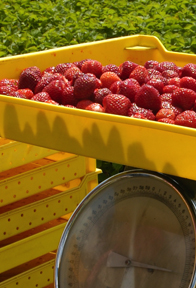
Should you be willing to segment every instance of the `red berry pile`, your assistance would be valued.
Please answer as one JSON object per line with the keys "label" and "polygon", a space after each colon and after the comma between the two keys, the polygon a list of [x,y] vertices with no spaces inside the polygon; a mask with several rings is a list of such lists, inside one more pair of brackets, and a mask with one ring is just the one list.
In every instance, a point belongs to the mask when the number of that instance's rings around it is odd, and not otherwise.
{"label": "red berry pile", "polygon": [[58,105],[74,108],[126,116],[135,118],[144,119],[196,128],[196,64],[189,63],[182,67],[178,67],[175,63],[167,61],[161,62],[150,60],[146,62],[143,66],[130,61],[126,61],[119,65],[109,64],[104,66],[99,61],[91,59],[83,59],[85,60],[71,63],[61,63],[54,67],[49,67],[42,71],[36,66],[26,68],[21,73],[19,79],[4,79],[0,80],[0,94]]}

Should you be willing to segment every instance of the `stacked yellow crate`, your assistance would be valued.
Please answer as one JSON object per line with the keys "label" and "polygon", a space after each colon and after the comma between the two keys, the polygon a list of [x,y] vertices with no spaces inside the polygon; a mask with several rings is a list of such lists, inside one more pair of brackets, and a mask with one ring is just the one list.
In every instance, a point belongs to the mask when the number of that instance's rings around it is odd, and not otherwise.
{"label": "stacked yellow crate", "polygon": [[0,288],[22,287],[44,287],[53,282],[53,270],[55,262],[55,253],[59,243],[61,236],[70,214],[85,196],[89,192],[97,185],[97,177],[100,170],[96,169],[96,161],[90,158],[30,145],[0,138],[0,228]]}

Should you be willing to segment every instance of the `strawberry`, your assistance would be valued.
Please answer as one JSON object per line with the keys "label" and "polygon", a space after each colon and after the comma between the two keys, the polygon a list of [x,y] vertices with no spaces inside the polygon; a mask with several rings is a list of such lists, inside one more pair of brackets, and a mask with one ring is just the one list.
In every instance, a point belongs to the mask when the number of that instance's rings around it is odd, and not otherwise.
{"label": "strawberry", "polygon": [[111,85],[109,91],[110,89],[112,93],[110,94],[117,94],[117,93],[119,90],[119,86],[122,81],[121,79],[120,81],[116,81]]}
{"label": "strawberry", "polygon": [[148,80],[146,84],[150,85],[156,88],[159,92],[161,94],[163,93],[164,85],[163,81],[160,79],[155,79],[153,78],[149,80],[149,82]]}
{"label": "strawberry", "polygon": [[147,69],[153,69],[160,63],[158,61],[154,60],[149,60],[145,62],[144,67]]}
{"label": "strawberry", "polygon": [[120,78],[120,69],[117,65],[113,64],[109,64],[102,67],[102,73],[107,72],[113,72],[116,73]]}
{"label": "strawberry", "polygon": [[160,98],[162,102],[165,101],[169,102],[170,104],[172,101],[172,93],[164,93],[160,95]]}
{"label": "strawberry", "polygon": [[83,99],[85,100],[81,100],[77,103],[76,108],[81,109],[86,109],[86,106],[87,108],[90,104],[94,104],[93,103],[92,101],[88,99]]}
{"label": "strawberry", "polygon": [[185,77],[186,76],[191,77],[195,79],[196,79],[196,64],[190,63],[186,64],[183,68],[182,66],[181,74],[181,77]]}
{"label": "strawberry", "polygon": [[77,78],[74,83],[74,94],[76,98],[76,99],[80,100],[84,99],[88,99],[92,96],[95,89],[98,88],[99,83],[98,85],[97,78],[95,77],[93,77],[89,75],[84,75]]}
{"label": "strawberry", "polygon": [[131,105],[128,112],[128,116],[131,117],[133,116],[134,118],[136,114],[141,115],[143,115],[144,118],[150,120],[155,120],[155,116],[151,110],[149,109],[142,108],[137,106],[136,103],[131,103]]}
{"label": "strawberry", "polygon": [[70,86],[62,80],[53,80],[47,85],[46,85],[42,91],[43,92],[47,92],[53,100],[60,104],[62,103],[63,93],[65,87]]}
{"label": "strawberry", "polygon": [[178,87],[180,87],[180,79],[182,78],[178,77],[173,77],[175,78],[171,78],[167,79],[167,81],[166,85],[174,85]]}
{"label": "strawberry", "polygon": [[120,78],[123,80],[127,79],[128,78],[129,78],[130,73],[139,65],[135,63],[130,61],[126,61],[124,62],[119,66],[120,74]]}
{"label": "strawberry", "polygon": [[132,117],[131,115],[132,118],[143,119],[148,119],[141,113],[138,113],[134,114]]}
{"label": "strawberry", "polygon": [[193,90],[185,88],[178,88],[176,89],[175,89],[172,95],[172,105],[179,107],[180,107],[184,110],[190,110],[193,106],[195,102],[196,98],[196,92],[193,91]]}
{"label": "strawberry", "polygon": [[167,85],[163,87],[163,93],[173,93],[173,91],[177,89],[178,88],[180,88],[178,86],[174,85]]}
{"label": "strawberry", "polygon": [[160,75],[161,76],[162,75],[161,72],[160,72],[157,70],[152,68],[150,69],[145,68],[148,70],[148,76],[151,76],[150,79],[153,78],[153,75]]}
{"label": "strawberry", "polygon": [[157,122],[160,122],[170,124],[175,124],[175,120],[168,118],[162,118],[157,120],[159,121]]}
{"label": "strawberry", "polygon": [[46,74],[51,74],[55,73],[55,66],[52,66],[48,67],[44,70],[42,72],[42,76],[44,76]]}
{"label": "strawberry", "polygon": [[105,110],[103,106],[99,103],[93,103],[89,105],[84,109],[86,110],[98,112],[105,112]]}
{"label": "strawberry", "polygon": [[9,95],[7,96],[11,95],[11,93],[17,90],[17,89],[16,85],[15,87],[10,85],[6,85],[4,86],[0,86],[0,94],[5,95]]}
{"label": "strawberry", "polygon": [[140,89],[138,93],[136,94],[135,99],[135,103],[140,107],[152,110],[155,114],[161,107],[161,102],[160,95],[157,89],[150,85],[146,84],[144,84]]}
{"label": "strawberry", "polygon": [[131,101],[125,96],[120,94],[110,94],[106,96],[105,96],[103,100],[103,107],[105,108],[105,112],[107,113],[121,115],[127,116],[128,115],[128,111],[131,105]]}
{"label": "strawberry", "polygon": [[176,116],[175,123],[177,125],[185,126],[187,127],[196,128],[196,113],[195,111],[187,110],[185,111],[184,111],[180,114]]}
{"label": "strawberry", "polygon": [[48,100],[44,103],[55,105],[57,105],[58,107],[59,103],[53,100]]}
{"label": "strawberry", "polygon": [[140,85],[139,85],[138,81],[133,78],[129,78],[119,83],[119,87],[117,91],[117,94],[121,94],[129,98],[131,102],[134,102],[135,100],[135,96],[139,90],[140,89]]}
{"label": "strawberry", "polygon": [[161,75],[167,79],[174,78],[179,76],[178,72],[177,72],[173,70],[165,70],[160,74],[163,74]]}
{"label": "strawberry", "polygon": [[73,62],[73,64],[79,68],[80,70],[82,66],[85,61],[91,60],[93,59],[86,58],[88,59],[84,59],[80,61]]}
{"label": "strawberry", "polygon": [[19,89],[15,91],[14,91],[9,95],[20,98],[31,99],[34,95],[34,93],[29,88],[25,88],[23,89]]}
{"label": "strawberry", "polygon": [[32,100],[41,102],[45,102],[49,100],[52,100],[50,96],[47,92],[40,92],[36,94],[30,99]]}
{"label": "strawberry", "polygon": [[74,87],[72,86],[68,86],[64,88],[62,96],[62,102],[61,100],[62,105],[71,105],[76,106],[76,105],[78,102],[79,101],[75,98],[74,93]]}
{"label": "strawberry", "polygon": [[99,61],[95,60],[88,60],[84,62],[81,67],[81,71],[86,74],[86,73],[90,73],[94,74],[98,79],[101,76],[102,72],[102,65]]}
{"label": "strawberry", "polygon": [[75,108],[76,110],[76,106],[67,104],[68,105],[63,105],[66,107],[71,108]]}
{"label": "strawberry", "polygon": [[118,81],[122,81],[121,80],[116,73],[108,71],[109,72],[105,72],[101,75],[100,80],[102,84],[103,89],[104,88],[108,88],[109,90],[111,86],[114,82]]}
{"label": "strawberry", "polygon": [[42,76],[41,71],[37,66],[33,66],[28,68],[27,68],[22,71],[19,77],[18,85],[18,89],[21,89],[28,88],[34,92],[34,90],[37,84],[41,79]]}
{"label": "strawberry", "polygon": [[164,85],[167,85],[167,79],[161,75],[157,74],[152,74],[150,75],[149,73],[145,80],[145,84],[146,83],[152,79],[158,79],[162,81]]}
{"label": "strawberry", "polygon": [[110,94],[112,94],[110,90],[107,88],[99,88],[98,90],[98,88],[94,90],[93,101],[96,103],[98,103],[102,105],[103,98],[107,95]]}
{"label": "strawberry", "polygon": [[16,79],[9,79],[5,78],[5,79],[0,80],[0,86],[4,86],[8,85],[16,88],[18,87],[18,80]]}
{"label": "strawberry", "polygon": [[157,65],[155,69],[161,72],[161,73],[166,70],[172,70],[178,73],[179,75],[179,70],[176,64],[172,62],[168,61],[165,61],[161,62]]}
{"label": "strawberry", "polygon": [[143,66],[139,65],[130,73],[129,78],[133,78],[138,81],[139,84],[141,85],[145,83],[146,79],[147,75],[148,77],[148,72],[146,68]]}
{"label": "strawberry", "polygon": [[64,75],[65,77],[68,81],[72,81],[75,75],[77,75],[82,72],[81,71],[78,67],[75,67],[77,66],[69,68],[65,71]]}
{"label": "strawberry", "polygon": [[59,73],[63,75],[64,75],[65,71],[69,68],[74,67],[76,66],[72,63],[68,62],[66,63],[62,63],[58,64],[55,68],[54,73]]}
{"label": "strawberry", "polygon": [[191,89],[196,92],[196,79],[195,79],[191,77],[186,76],[180,79],[180,87],[183,88]]}
{"label": "strawberry", "polygon": [[41,79],[37,84],[34,90],[35,95],[36,94],[42,91],[46,85],[48,85],[51,81],[56,80],[61,80],[65,82],[67,84],[68,84],[68,80],[61,74],[59,73],[55,73],[53,74],[44,74]]}
{"label": "strawberry", "polygon": [[158,120],[164,118],[168,118],[173,120],[177,117],[176,116],[173,110],[168,108],[168,109],[163,108],[159,110],[156,115],[156,120]]}
{"label": "strawberry", "polygon": [[181,113],[183,112],[182,108],[173,106],[170,102],[164,101],[162,102],[161,103],[161,109],[170,109],[174,112],[176,116]]}

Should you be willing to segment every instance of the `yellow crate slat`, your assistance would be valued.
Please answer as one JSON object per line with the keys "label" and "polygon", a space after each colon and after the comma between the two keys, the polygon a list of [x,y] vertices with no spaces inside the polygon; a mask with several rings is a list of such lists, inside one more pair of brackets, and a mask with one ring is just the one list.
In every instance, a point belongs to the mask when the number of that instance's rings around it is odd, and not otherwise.
{"label": "yellow crate slat", "polygon": [[21,240],[13,243],[2,248],[0,248],[1,261],[0,262],[0,273],[1,273],[31,260],[47,253],[53,251],[57,249],[61,236],[65,227],[66,223],[61,224],[41,232]]}
{"label": "yellow crate slat", "polygon": [[0,207],[29,196],[45,190],[58,185],[80,177],[84,176],[86,172],[86,159],[82,156],[75,156],[70,158],[41,167],[28,172],[23,173],[4,181],[4,180],[0,181]]}
{"label": "yellow crate slat", "polygon": [[27,144],[26,143],[14,142],[8,143],[0,146],[0,161],[1,165],[0,168],[0,172],[11,169],[12,168],[31,162],[35,160],[43,158],[52,154],[57,153],[57,151],[55,150],[45,148]]}
{"label": "yellow crate slat", "polygon": [[53,196],[47,198],[43,200],[37,201],[24,206],[2,214],[0,217],[0,225],[1,229],[0,236],[0,240],[3,240],[38,226],[64,215],[73,211],[86,195],[87,195],[88,191],[93,190],[88,186],[92,184],[93,179],[97,185],[97,174],[101,172],[98,168],[96,171],[85,175],[84,178],[77,188],[66,190]]}
{"label": "yellow crate slat", "polygon": [[[57,249],[61,236],[65,226],[65,224],[63,223],[34,235],[0,248],[1,261],[0,262],[0,273],[1,273],[24,263],[54,250]],[[98,168],[97,171],[87,174],[85,176],[77,195],[75,204],[71,208],[72,212],[76,208],[77,204],[81,201],[88,192],[90,192],[89,187],[95,187],[97,184],[97,176],[100,171]],[[91,182],[91,184],[88,183]]]}
{"label": "yellow crate slat", "polygon": [[55,260],[50,260],[45,263],[38,266],[25,272],[18,275],[0,283],[0,288],[16,288],[14,287],[21,288],[27,287],[29,288],[40,287],[44,287],[54,282],[54,270]]}

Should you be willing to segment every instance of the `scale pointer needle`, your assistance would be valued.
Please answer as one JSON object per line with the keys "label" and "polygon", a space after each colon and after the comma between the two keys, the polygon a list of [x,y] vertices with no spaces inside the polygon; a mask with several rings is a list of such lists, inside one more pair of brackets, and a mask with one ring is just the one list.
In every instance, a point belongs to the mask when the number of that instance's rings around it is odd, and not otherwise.
{"label": "scale pointer needle", "polygon": [[107,261],[107,267],[120,268],[126,267],[124,268],[133,267],[145,268],[147,269],[158,270],[168,272],[172,272],[171,270],[164,268],[156,266],[143,263],[139,262],[133,261],[130,259],[126,257],[112,251],[109,255]]}

